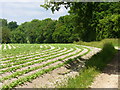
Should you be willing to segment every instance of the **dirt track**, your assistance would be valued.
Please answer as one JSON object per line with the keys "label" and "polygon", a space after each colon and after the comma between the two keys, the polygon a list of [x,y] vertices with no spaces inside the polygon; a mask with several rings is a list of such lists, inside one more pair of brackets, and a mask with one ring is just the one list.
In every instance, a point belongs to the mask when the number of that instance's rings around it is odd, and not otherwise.
{"label": "dirt track", "polygon": [[119,69],[120,65],[120,57],[119,59],[120,55],[120,49],[113,59],[112,62],[111,61],[105,69],[104,69],[102,73],[95,78],[95,80],[90,87],[91,88],[120,88],[120,84],[118,80],[119,80],[120,68]]}

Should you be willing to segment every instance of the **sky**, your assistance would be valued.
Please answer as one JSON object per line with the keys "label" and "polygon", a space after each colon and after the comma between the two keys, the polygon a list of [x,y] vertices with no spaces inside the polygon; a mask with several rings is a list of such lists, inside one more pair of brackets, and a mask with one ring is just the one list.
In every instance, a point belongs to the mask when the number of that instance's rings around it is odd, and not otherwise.
{"label": "sky", "polygon": [[68,10],[67,10],[63,7],[61,7],[61,8],[58,13],[58,11],[55,11],[54,15],[51,11],[52,10],[47,10],[39,6],[44,4],[44,0],[0,0],[0,18],[3,18],[8,20],[8,22],[12,21],[16,21],[19,25],[22,23],[33,20],[33,19],[37,19],[42,20],[46,18],[51,18],[56,20],[57,19],[61,16],[68,15]]}

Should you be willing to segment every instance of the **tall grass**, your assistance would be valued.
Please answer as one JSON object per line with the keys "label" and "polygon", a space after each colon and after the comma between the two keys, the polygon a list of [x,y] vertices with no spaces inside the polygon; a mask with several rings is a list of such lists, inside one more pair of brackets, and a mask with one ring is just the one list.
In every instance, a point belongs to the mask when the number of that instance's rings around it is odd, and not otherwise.
{"label": "tall grass", "polygon": [[86,67],[94,67],[98,70],[100,70],[104,69],[108,62],[109,63],[111,61],[114,56],[116,52],[116,51],[111,43],[108,43],[104,44],[104,45],[101,51],[92,57],[88,60],[87,60],[85,64],[86,64]]}
{"label": "tall grass", "polygon": [[107,43],[106,45],[105,43],[102,49],[99,53],[95,54],[95,55],[85,62],[85,68],[79,72],[79,75],[74,78],[70,78],[68,79],[68,83],[61,86],[59,87],[62,88],[88,88],[91,84],[93,81],[95,76],[99,74],[106,66],[112,59],[114,56],[116,52],[116,51],[111,43]]}
{"label": "tall grass", "polygon": [[113,38],[114,39],[110,38],[112,39],[104,39],[100,41],[86,42],[81,41],[77,42],[73,42],[76,44],[90,46],[102,48],[103,47],[105,43],[110,43],[114,46],[116,46],[120,47],[120,39],[116,38],[117,39]]}

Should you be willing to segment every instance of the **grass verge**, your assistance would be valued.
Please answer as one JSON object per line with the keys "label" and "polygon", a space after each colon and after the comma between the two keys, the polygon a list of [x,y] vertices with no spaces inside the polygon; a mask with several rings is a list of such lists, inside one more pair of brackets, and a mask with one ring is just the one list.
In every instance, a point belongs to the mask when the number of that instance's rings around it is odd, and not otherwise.
{"label": "grass verge", "polygon": [[120,39],[116,38],[117,39],[114,38],[112,39],[104,39],[100,41],[86,42],[81,41],[77,42],[73,42],[76,44],[83,45],[96,47],[100,48],[104,48],[103,47],[105,43],[110,43],[114,46],[116,46],[120,48]]}
{"label": "grass verge", "polygon": [[95,76],[99,74],[107,65],[113,58],[116,52],[116,51],[111,43],[107,43],[106,45],[105,43],[102,49],[99,53],[95,54],[95,55],[85,62],[85,68],[80,71],[78,76],[77,76],[74,78],[69,78],[67,84],[62,85],[64,84],[61,85],[63,86],[58,85],[59,88],[88,88],[91,84],[93,81]]}

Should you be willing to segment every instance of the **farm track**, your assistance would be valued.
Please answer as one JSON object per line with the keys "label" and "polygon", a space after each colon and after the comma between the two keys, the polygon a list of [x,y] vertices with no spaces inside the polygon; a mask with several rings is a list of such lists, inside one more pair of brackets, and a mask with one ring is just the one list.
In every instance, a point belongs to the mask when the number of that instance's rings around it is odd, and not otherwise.
{"label": "farm track", "polygon": [[90,90],[93,88],[99,89],[97,88],[108,88],[118,90],[120,89],[120,82],[119,84],[120,76],[119,78],[120,72],[120,68],[119,70],[120,65],[119,58],[120,52],[119,48],[118,51],[110,63],[108,63],[106,68],[102,70],[102,72],[98,75],[95,77],[94,82],[88,87],[91,88]]}
{"label": "farm track", "polygon": [[[37,77],[39,77],[41,75],[51,71],[60,67],[64,65],[68,62],[69,59],[74,58],[78,56],[83,56],[90,52],[90,48],[82,46],[73,45],[69,45],[65,44],[67,45],[39,45],[39,47],[41,50],[41,52],[37,52],[29,53],[25,55],[12,56],[3,58],[1,59],[3,66],[2,64],[0,70],[1,74],[0,77],[1,85],[0,87],[2,88],[6,88],[6,87],[10,88],[11,87],[15,87],[29,81],[31,81]],[[20,46],[9,45],[9,44],[7,45],[2,45],[5,47],[3,49],[7,48],[8,49],[15,49],[19,47],[19,48],[23,48],[26,46],[24,45],[20,47]],[[31,48],[34,48],[34,46],[31,46]],[[44,47],[44,51],[43,49]]]}

